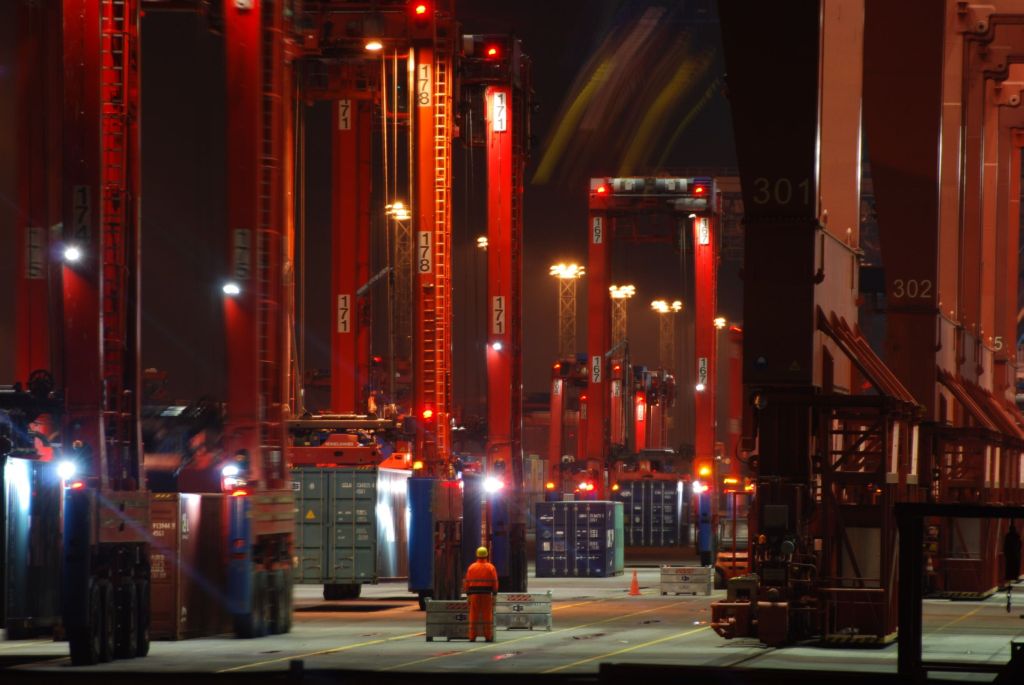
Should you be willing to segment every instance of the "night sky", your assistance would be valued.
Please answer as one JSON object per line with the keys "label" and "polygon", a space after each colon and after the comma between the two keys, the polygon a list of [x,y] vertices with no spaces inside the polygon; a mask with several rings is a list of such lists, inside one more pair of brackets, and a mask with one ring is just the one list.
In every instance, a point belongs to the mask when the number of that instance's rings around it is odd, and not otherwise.
{"label": "night sky", "polygon": [[[584,259],[588,177],[606,175],[639,175],[733,168],[735,164],[728,107],[724,96],[722,55],[711,0],[646,1],[521,0],[514,2],[457,1],[457,13],[465,33],[515,33],[532,59],[536,108],[525,198],[524,380],[526,392],[545,392],[556,347],[556,282],[546,273],[551,262]],[[150,14],[143,19],[143,365],[168,371],[170,396],[181,400],[224,395],[224,358],[219,286],[226,269],[223,62],[221,38],[208,33],[202,20],[188,14]],[[456,170],[473,168],[475,182],[456,177],[454,190],[456,358],[480,361],[455,368],[455,399],[470,411],[482,390],[483,297],[482,257],[472,245],[484,229],[480,210],[483,166],[455,142]],[[631,307],[630,338],[634,361],[657,365],[657,324],[647,304],[658,296],[674,299],[682,293],[679,257],[663,247],[623,246],[614,257],[615,281],[635,283],[639,292]],[[14,211],[14,65],[13,3],[4,3],[0,11],[0,222],[5,245],[11,245]],[[0,296],[0,383],[11,377],[13,298]],[[328,311],[307,330],[307,368],[327,365],[325,339],[332,314]],[[317,184],[310,173],[308,215],[311,235],[327,221],[326,179]],[[736,265],[723,264],[722,286],[735,292],[723,295],[722,310],[733,321],[741,314],[734,286]],[[13,254],[10,249],[0,251],[0,283],[13,282]],[[323,111],[309,110],[309,138],[325,122]],[[323,143],[310,142],[310,164],[323,166]],[[583,345],[586,320],[581,296],[578,342]],[[311,258],[310,269],[323,265]]]}

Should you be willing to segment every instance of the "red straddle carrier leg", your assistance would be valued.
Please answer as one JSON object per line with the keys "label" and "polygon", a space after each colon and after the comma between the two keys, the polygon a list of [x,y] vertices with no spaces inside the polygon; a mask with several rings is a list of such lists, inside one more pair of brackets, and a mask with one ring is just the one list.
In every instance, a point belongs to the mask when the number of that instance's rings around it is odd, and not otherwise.
{"label": "red straddle carrier leg", "polygon": [[371,103],[364,98],[342,97],[333,103],[332,130],[333,155],[332,194],[332,273],[335,309],[331,369],[331,409],[338,413],[364,413],[366,409],[365,389],[369,381],[370,343],[369,297],[356,292],[369,280],[370,234],[370,208],[372,184],[371,160],[372,118]]}
{"label": "red straddle carrier leg", "polygon": [[415,452],[425,461],[427,473],[443,476],[448,463],[450,447],[450,372],[451,326],[450,240],[451,84],[451,57],[447,47],[433,44],[416,48],[415,70],[416,110],[413,116],[415,124],[414,218],[415,324],[414,410],[420,420]]}

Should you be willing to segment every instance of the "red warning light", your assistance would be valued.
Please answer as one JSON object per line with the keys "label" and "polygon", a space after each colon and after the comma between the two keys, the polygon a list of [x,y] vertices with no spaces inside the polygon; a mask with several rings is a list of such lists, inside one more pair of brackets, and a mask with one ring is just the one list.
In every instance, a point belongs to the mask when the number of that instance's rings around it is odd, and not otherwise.
{"label": "red warning light", "polygon": [[434,415],[434,411],[430,408],[425,408],[422,412],[422,418],[425,420],[430,420]]}
{"label": "red warning light", "polygon": [[706,187],[701,185],[698,185],[694,187],[693,192],[695,195],[703,195],[706,191]]}
{"label": "red warning light", "polygon": [[419,3],[414,6],[414,14],[421,17],[427,14],[428,8],[425,3]]}
{"label": "red warning light", "polygon": [[492,45],[485,48],[485,53],[487,57],[492,58],[498,57],[500,53],[497,46]]}
{"label": "red warning light", "polygon": [[561,368],[561,364],[560,363],[556,363],[553,365],[553,369],[557,370]]}
{"label": "red warning light", "polygon": [[600,185],[596,188],[596,193],[599,194],[604,194],[607,192],[607,188],[604,184]]}

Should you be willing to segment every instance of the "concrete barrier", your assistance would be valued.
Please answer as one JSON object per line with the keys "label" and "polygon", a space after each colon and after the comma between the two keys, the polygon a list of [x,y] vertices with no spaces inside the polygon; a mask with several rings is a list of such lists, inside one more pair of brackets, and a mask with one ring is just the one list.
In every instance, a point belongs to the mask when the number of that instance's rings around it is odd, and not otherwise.
{"label": "concrete barrier", "polygon": [[714,571],[712,567],[696,566],[661,566],[660,591],[662,595],[673,594],[689,594],[709,596],[712,592],[714,583]]}
{"label": "concrete barrier", "polygon": [[463,639],[468,639],[469,615],[468,600],[436,600],[426,599],[426,641],[432,641],[436,637]]}
{"label": "concrete barrier", "polygon": [[552,622],[552,599],[551,592],[542,593],[498,593],[495,608],[495,620],[497,626],[507,629],[530,629],[541,628],[550,631]]}

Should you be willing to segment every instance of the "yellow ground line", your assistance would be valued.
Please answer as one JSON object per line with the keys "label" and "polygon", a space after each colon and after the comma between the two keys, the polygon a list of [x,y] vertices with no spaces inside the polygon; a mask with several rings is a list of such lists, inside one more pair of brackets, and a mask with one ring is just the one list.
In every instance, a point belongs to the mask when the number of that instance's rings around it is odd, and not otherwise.
{"label": "yellow ground line", "polygon": [[[453,656],[471,653],[485,649],[498,647],[503,648],[510,644],[544,636],[550,636],[562,632],[584,628],[668,608],[674,604],[667,604],[653,608],[579,625],[552,631],[538,631],[526,636],[499,642],[487,643],[478,647],[468,649],[420,659],[378,669],[383,672]],[[675,606],[686,602],[675,602]]]}
{"label": "yellow ground line", "polygon": [[939,632],[971,616],[979,611],[985,605],[980,605],[971,611],[959,617],[954,619],[943,625],[935,630],[935,632]]}
{"label": "yellow ground line", "polygon": [[424,635],[423,631],[351,644],[304,654],[299,654],[261,661],[218,670],[214,673],[227,673],[297,659],[301,659],[346,651],[353,649]]}
{"label": "yellow ground line", "polygon": [[554,673],[600,659],[610,658],[615,656],[676,639],[679,639],[711,628],[705,626],[643,643],[624,648],[607,653],[583,659],[561,666],[555,667],[540,672],[543,674]]}
{"label": "yellow ground line", "polygon": [[552,611],[580,606],[596,602],[598,600],[589,600],[585,601],[566,605],[553,605]]}
{"label": "yellow ground line", "polygon": [[49,639],[51,640],[43,640],[27,642],[20,642],[17,644],[0,645],[0,651],[19,648],[45,644],[54,644],[55,640]]}
{"label": "yellow ground line", "polygon": [[70,655],[66,655],[59,657],[40,661],[36,661],[20,664],[20,666],[30,669],[48,664],[69,661],[70,659]]}

